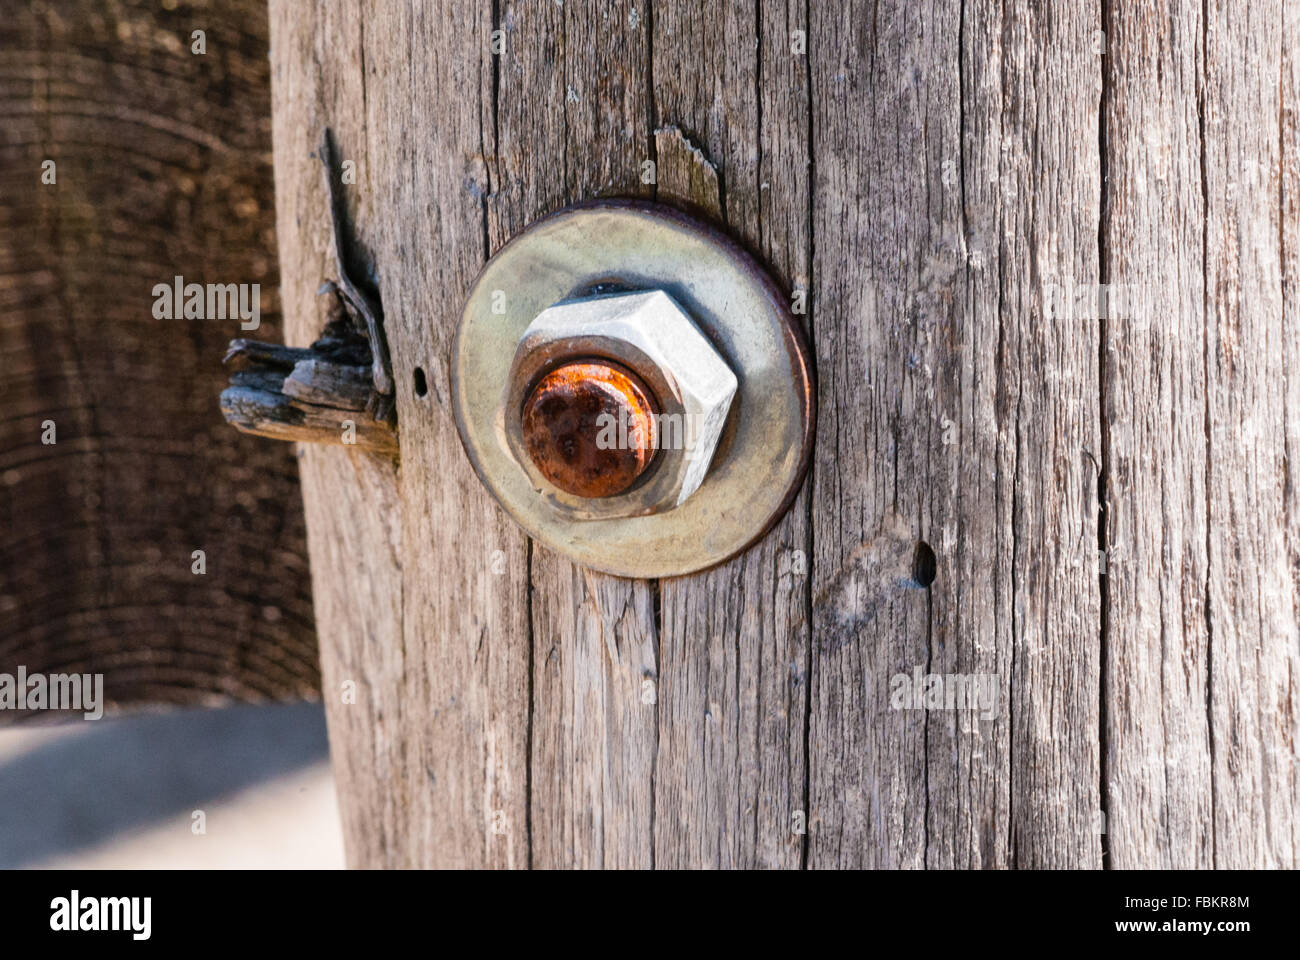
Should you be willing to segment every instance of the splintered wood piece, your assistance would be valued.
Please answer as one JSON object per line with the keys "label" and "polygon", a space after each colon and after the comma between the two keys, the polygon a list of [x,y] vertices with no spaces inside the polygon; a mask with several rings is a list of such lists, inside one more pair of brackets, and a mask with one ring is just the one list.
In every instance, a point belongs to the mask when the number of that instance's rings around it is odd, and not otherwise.
{"label": "splintered wood piece", "polygon": [[221,409],[226,420],[242,432],[282,440],[351,446],[391,456],[399,452],[395,429],[387,419],[377,419],[367,413],[373,393],[370,366],[337,363],[322,359],[316,351],[245,340],[234,340],[227,353],[226,362],[232,369],[231,384],[221,395]]}
{"label": "splintered wood piece", "polygon": [[372,391],[370,372],[362,367],[340,365],[314,358],[300,360],[284,380],[283,393],[303,403],[355,411],[365,411]]}
{"label": "splintered wood piece", "polygon": [[311,349],[289,347],[279,344],[237,338],[231,341],[223,360],[224,365],[233,373],[255,367],[264,367],[288,372],[301,360],[308,359],[314,356]]}
{"label": "splintered wood piece", "polygon": [[328,199],[339,292],[363,319],[372,352],[371,376],[376,393],[392,397],[394,385],[387,343],[382,326],[382,306],[362,287],[356,283],[349,271],[345,254],[345,244],[342,227],[344,204],[340,190],[341,170],[331,131],[327,127],[322,133],[319,152]]}
{"label": "splintered wood piece", "polygon": [[344,445],[387,455],[396,455],[398,451],[397,436],[386,424],[368,419],[339,408],[299,403],[282,393],[245,386],[232,386],[221,393],[221,408],[226,420],[242,432],[278,440]]}

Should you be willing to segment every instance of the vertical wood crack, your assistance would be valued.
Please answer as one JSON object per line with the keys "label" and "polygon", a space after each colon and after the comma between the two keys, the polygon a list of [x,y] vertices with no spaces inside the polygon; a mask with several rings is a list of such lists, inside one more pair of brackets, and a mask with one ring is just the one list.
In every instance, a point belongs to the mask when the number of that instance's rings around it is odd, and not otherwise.
{"label": "vertical wood crack", "polygon": [[[1109,592],[1108,565],[1109,479],[1111,436],[1106,412],[1108,401],[1106,357],[1109,331],[1106,310],[1101,310],[1098,319],[1098,424],[1100,443],[1100,462],[1097,466],[1097,544],[1099,563],[1099,623],[1098,694],[1099,804],[1101,815],[1100,844],[1103,870],[1109,868],[1108,721],[1107,701],[1108,691],[1107,676],[1109,660]],[[1111,22],[1109,0],[1102,0],[1100,11],[1102,39],[1101,88],[1098,113],[1099,176],[1098,257],[1099,283],[1104,291],[1110,275],[1106,237],[1109,208],[1108,189],[1107,114],[1113,95],[1110,82],[1108,65]]]}
{"label": "vertical wood crack", "polygon": [[[657,780],[661,740],[660,732],[661,712],[662,649],[663,625],[661,596],[662,579],[650,580],[653,610],[652,620],[654,632],[655,668],[654,686],[655,692],[654,712],[653,749],[650,766],[649,801],[649,842],[650,870],[656,869],[657,840]],[[656,106],[654,76],[654,0],[647,0],[645,24],[646,41],[646,99],[648,155],[655,173],[650,186],[652,198],[658,200],[658,160],[656,132],[658,126]]]}
{"label": "vertical wood crack", "polygon": [[[815,548],[814,490],[817,461],[814,437],[814,453],[810,458],[804,485],[809,494],[806,498],[807,557],[804,575],[806,648],[804,670],[804,719],[803,742],[804,760],[803,797],[804,831],[801,842],[800,869],[808,870],[810,857],[810,839],[813,822],[811,807],[811,768],[812,758],[810,740],[811,729],[814,649],[815,645],[813,595]],[[805,329],[809,344],[809,354],[815,359],[818,355],[814,324],[811,319],[814,314],[815,228],[814,223],[816,183],[815,130],[814,94],[811,56],[805,55],[805,80],[807,104],[807,131],[806,136],[808,183],[806,216],[807,272],[805,296]],[[806,37],[812,34],[811,0],[804,0],[804,28]]]}
{"label": "vertical wood crack", "polygon": [[1211,422],[1209,363],[1210,302],[1208,248],[1209,200],[1206,116],[1209,78],[1208,69],[1209,0],[1202,0],[1202,38],[1200,92],[1198,108],[1202,197],[1202,267],[1203,377],[1205,449],[1205,534],[1206,568],[1204,607],[1206,630],[1206,719],[1210,753],[1211,851],[1211,865],[1217,867],[1217,804],[1214,719],[1213,710],[1214,640],[1212,614],[1213,559],[1211,530],[1213,525],[1211,492],[1213,488],[1212,475]]}

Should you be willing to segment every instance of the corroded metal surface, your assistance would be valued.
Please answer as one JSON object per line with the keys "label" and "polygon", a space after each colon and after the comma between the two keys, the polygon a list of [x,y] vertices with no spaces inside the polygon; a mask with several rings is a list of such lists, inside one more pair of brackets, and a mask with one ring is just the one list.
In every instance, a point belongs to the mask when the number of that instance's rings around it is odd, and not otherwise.
{"label": "corroded metal surface", "polygon": [[515,457],[528,470],[518,413],[528,386],[555,362],[579,356],[599,356],[633,371],[645,381],[664,407],[659,413],[660,452],[653,476],[620,496],[593,504],[587,499],[557,504],[576,521],[647,515],[677,508],[701,486],[724,430],[738,383],[735,374],[682,308],[665,291],[624,291],[566,300],[547,308],[529,324],[517,347],[504,402],[505,433]]}
{"label": "corroded metal surface", "polygon": [[635,375],[609,363],[595,361],[564,364],[544,376],[532,390],[522,412],[522,437],[531,460],[548,481],[568,493],[587,498],[607,497],[623,492],[641,476],[654,455],[657,445],[657,411],[648,391]]}
{"label": "corroded metal surface", "polygon": [[[784,297],[753,259],[724,235],[672,209],[638,201],[599,201],[564,210],[536,223],[511,241],[487,264],[469,293],[451,355],[453,408],[466,452],[484,485],[532,537],[581,564],[622,576],[657,577],[693,572],[725,560],[761,537],[792,501],[806,470],[813,429],[813,383],[807,346]],[[546,481],[528,455],[520,456],[507,433],[507,410],[521,410],[529,389],[543,375],[573,356],[614,359],[639,373],[665,413],[685,413],[680,395],[648,356],[624,358],[626,346],[594,334],[530,358],[532,371],[512,370],[519,344],[530,324],[551,306],[608,288],[630,291],[664,290],[686,314],[733,373],[738,385],[700,489],[672,509],[631,515],[600,512],[662,480],[671,451],[661,450],[625,494],[601,498],[577,497]]]}

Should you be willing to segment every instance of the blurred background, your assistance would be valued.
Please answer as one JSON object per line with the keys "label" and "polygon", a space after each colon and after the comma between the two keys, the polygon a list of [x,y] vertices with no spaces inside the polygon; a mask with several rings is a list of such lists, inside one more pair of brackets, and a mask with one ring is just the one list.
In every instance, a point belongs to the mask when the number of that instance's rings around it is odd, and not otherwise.
{"label": "blurred background", "polygon": [[314,703],[178,710],[120,718],[0,729],[0,868],[30,867],[137,868],[342,868],[342,838],[328,756],[323,711]]}
{"label": "blurred background", "polygon": [[[186,282],[260,285],[261,340],[281,339],[271,153],[267,16],[264,1],[36,0],[7,6],[0,20],[0,606],[0,673],[103,673],[106,718],[64,722],[0,709],[0,866],[338,866],[342,859],[321,707],[319,681],[302,510],[291,446],[242,436],[226,425],[218,408],[226,343],[240,333],[238,320],[155,319],[153,287],[182,275]],[[41,442],[48,421],[56,425],[56,443]],[[194,832],[194,811],[203,812],[207,833]],[[203,572],[194,572],[195,550],[204,552]]]}

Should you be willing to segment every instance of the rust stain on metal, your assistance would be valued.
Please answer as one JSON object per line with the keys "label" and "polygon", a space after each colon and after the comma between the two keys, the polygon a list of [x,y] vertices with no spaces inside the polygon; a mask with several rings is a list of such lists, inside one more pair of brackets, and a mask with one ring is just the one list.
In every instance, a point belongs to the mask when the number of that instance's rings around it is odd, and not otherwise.
{"label": "rust stain on metal", "polygon": [[632,486],[650,464],[657,447],[657,408],[650,392],[634,374],[608,363],[595,361],[570,362],[546,374],[531,391],[523,409],[523,435],[527,452],[540,472],[556,487],[576,496],[595,498],[617,495]]}

